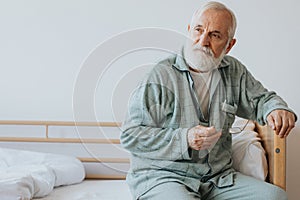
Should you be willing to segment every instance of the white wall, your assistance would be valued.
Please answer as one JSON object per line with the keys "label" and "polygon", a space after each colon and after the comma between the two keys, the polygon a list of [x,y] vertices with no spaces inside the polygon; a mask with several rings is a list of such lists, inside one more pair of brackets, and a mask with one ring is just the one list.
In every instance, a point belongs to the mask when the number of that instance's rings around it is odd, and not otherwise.
{"label": "white wall", "polygon": [[[186,32],[186,28],[192,13],[202,1],[157,0],[149,1],[130,0],[120,1],[95,1],[26,0],[0,1],[0,70],[0,92],[1,96],[0,113],[0,120],[71,120],[75,118],[90,119],[91,115],[99,120],[121,120],[124,116],[127,94],[126,90],[133,88],[136,82],[152,63],[167,53],[157,49],[161,46],[174,48],[172,42],[166,43],[167,35],[161,38],[153,33],[155,37],[139,28],[148,27],[162,28],[162,33],[170,32],[170,38],[181,38]],[[265,86],[281,95],[298,114],[300,113],[298,89],[299,83],[298,53],[300,29],[298,21],[299,17],[300,2],[295,0],[282,1],[278,0],[224,1],[226,4],[234,10],[238,18],[237,43],[230,54],[238,57]],[[300,149],[298,144],[300,140],[299,129],[298,123],[288,139],[288,153],[287,188],[290,199],[295,200],[300,196],[300,192],[297,187],[297,182],[300,178],[300,163],[297,153]],[[139,49],[135,48],[148,46],[142,42],[155,42],[154,49]]]}

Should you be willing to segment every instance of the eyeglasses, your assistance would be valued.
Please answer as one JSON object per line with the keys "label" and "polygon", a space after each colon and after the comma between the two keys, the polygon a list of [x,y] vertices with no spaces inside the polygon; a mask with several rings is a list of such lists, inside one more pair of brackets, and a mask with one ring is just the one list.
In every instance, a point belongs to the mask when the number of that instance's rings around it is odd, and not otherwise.
{"label": "eyeglasses", "polygon": [[232,127],[229,129],[229,133],[233,134],[237,134],[242,132],[246,127],[248,124],[250,120],[247,120],[247,121],[243,127],[241,127],[243,128],[239,127],[235,126],[237,127]]}

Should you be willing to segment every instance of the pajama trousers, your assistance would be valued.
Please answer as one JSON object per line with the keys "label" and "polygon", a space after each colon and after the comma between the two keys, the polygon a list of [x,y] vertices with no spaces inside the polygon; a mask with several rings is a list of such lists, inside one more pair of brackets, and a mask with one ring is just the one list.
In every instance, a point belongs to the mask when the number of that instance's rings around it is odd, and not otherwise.
{"label": "pajama trousers", "polygon": [[209,181],[201,184],[198,192],[193,191],[181,183],[177,182],[168,182],[160,184],[156,186],[140,197],[139,200],[200,200],[286,200],[287,196],[286,192],[282,189],[274,185],[256,179],[242,174],[238,172],[234,174],[234,184],[231,186],[219,188]]}

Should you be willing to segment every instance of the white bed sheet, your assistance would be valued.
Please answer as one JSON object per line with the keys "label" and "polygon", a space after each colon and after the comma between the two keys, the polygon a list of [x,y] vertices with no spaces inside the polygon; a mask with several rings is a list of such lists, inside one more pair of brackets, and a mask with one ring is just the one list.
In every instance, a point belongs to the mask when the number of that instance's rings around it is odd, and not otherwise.
{"label": "white bed sheet", "polygon": [[59,187],[55,188],[49,195],[43,198],[33,198],[36,200],[64,200],[68,199],[75,200],[132,200],[131,194],[127,184],[126,184],[125,180],[85,180],[78,184],[71,185]]}

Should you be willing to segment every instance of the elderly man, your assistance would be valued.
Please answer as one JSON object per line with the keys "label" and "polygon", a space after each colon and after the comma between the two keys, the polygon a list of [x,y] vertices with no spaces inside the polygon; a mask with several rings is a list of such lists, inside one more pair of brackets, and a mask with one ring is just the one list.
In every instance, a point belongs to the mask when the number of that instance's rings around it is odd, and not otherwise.
{"label": "elderly man", "polygon": [[131,169],[128,174],[127,180],[135,199],[181,199],[185,200],[192,199],[270,199],[287,200],[286,193],[281,189],[273,185],[244,175],[232,169],[231,148],[231,136],[229,130],[236,116],[255,120],[262,124],[269,124],[280,137],[286,137],[294,126],[296,117],[283,100],[273,92],[267,91],[249,72],[237,59],[226,55],[235,44],[234,34],[236,27],[236,20],[234,14],[221,3],[209,2],[195,12],[188,28],[189,38],[184,47],[181,55],[175,55],[160,62],[152,70],[134,93],[130,102],[128,115],[124,123],[121,138],[122,145],[131,152]]}

